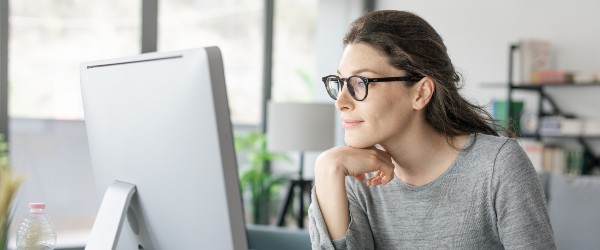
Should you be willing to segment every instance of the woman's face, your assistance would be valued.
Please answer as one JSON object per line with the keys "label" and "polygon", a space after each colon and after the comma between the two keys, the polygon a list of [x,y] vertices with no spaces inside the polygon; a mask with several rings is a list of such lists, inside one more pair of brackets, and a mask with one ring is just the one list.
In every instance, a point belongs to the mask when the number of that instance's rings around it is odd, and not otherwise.
{"label": "woman's face", "polygon": [[[389,82],[368,83],[368,94],[365,100],[358,102],[351,97],[345,85],[336,102],[336,107],[341,113],[342,123],[345,130],[345,143],[349,146],[360,148],[366,148],[378,144],[384,145],[393,142],[395,138],[401,138],[404,134],[409,123],[416,115],[412,107],[411,93],[413,88],[403,86],[404,82],[397,81]],[[354,43],[346,46],[341,59],[338,70],[338,75],[343,78],[347,78],[353,75],[357,75],[369,78],[391,77],[406,76],[407,72],[395,68],[388,64],[388,57],[382,52],[365,43]]]}

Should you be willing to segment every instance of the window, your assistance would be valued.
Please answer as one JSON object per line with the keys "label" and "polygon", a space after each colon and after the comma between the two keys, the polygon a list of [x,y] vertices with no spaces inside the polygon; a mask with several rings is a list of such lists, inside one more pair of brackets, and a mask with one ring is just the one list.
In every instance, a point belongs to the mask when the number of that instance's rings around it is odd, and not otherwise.
{"label": "window", "polygon": [[235,124],[250,124],[255,125],[260,122],[261,112],[263,54],[264,34],[264,5],[262,0],[229,0],[223,1],[201,0],[172,0],[172,1],[159,1],[158,47],[160,51],[187,49],[208,46],[218,46],[222,52],[228,91],[228,96],[232,120]]}
{"label": "window", "polygon": [[273,89],[272,96],[275,101],[284,102],[293,102],[314,101],[315,88],[323,87],[320,83],[320,79],[316,74],[317,69],[316,42],[316,21],[318,9],[318,0],[287,0],[285,1],[275,1],[275,7],[274,28]]}
{"label": "window", "polygon": [[83,119],[79,80],[79,63],[86,61],[128,56],[139,53],[140,47],[141,1],[95,0],[84,1],[44,0],[30,0],[26,1],[12,0],[10,4],[9,31],[9,116],[24,118],[69,119]]}

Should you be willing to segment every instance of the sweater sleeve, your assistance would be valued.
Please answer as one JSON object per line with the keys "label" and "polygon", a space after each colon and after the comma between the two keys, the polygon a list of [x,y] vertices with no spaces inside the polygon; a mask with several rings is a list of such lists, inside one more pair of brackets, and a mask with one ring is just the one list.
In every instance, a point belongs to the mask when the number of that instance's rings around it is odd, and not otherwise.
{"label": "sweater sleeve", "polygon": [[530,160],[520,145],[514,139],[509,139],[500,149],[495,160],[493,179],[494,206],[496,213],[497,226],[500,239],[505,249],[556,249],[553,233],[549,218],[544,194],[537,174],[534,169]]}
{"label": "sweater sleeve", "polygon": [[[331,240],[324,220],[321,213],[316,197],[316,187],[314,187],[311,196],[312,203],[310,204],[308,213],[310,221],[309,226],[309,231],[312,245],[312,249],[349,249],[347,250],[358,249],[365,250],[374,249],[374,243],[367,216],[356,201],[352,195],[348,195],[349,201],[350,224],[348,229],[344,238],[335,240]],[[348,178],[346,184],[348,190]]]}

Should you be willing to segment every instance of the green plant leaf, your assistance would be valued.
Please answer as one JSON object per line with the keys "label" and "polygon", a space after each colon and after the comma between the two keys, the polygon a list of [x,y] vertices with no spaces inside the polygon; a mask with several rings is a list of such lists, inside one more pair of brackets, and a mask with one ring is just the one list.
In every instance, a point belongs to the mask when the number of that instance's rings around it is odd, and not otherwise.
{"label": "green plant leaf", "polygon": [[270,216],[272,215],[272,202],[280,190],[280,188],[287,179],[284,175],[275,175],[265,167],[266,162],[277,160],[286,161],[292,161],[286,154],[270,152],[267,148],[267,140],[264,134],[256,132],[240,134],[235,136],[235,146],[238,153],[245,153],[249,166],[240,171],[240,185],[242,189],[251,194],[251,206],[252,221],[257,224],[268,224]]}

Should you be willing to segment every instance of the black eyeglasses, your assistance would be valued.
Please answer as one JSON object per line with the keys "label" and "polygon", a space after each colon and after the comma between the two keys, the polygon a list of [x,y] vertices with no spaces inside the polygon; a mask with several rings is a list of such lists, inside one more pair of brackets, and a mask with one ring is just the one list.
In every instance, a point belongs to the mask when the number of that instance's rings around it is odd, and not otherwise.
{"label": "black eyeglasses", "polygon": [[368,87],[369,83],[376,82],[387,82],[398,81],[417,82],[423,77],[412,76],[396,77],[374,78],[368,78],[360,76],[354,75],[347,78],[341,78],[335,75],[330,75],[321,78],[329,95],[332,99],[336,100],[341,92],[345,81],[347,87],[350,94],[355,100],[359,101],[363,101],[367,97],[368,91]]}

